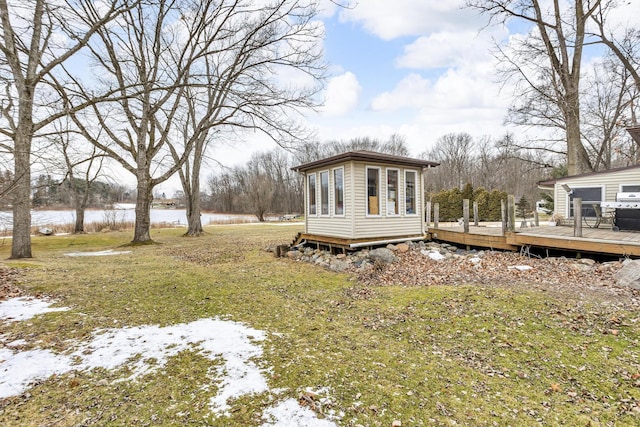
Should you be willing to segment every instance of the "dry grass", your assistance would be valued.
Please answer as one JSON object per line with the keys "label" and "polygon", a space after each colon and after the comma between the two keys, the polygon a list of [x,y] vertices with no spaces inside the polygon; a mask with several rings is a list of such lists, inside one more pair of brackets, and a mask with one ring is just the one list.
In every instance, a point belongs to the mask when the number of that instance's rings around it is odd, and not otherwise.
{"label": "dry grass", "polygon": [[[350,276],[328,272],[311,265],[275,258],[263,248],[290,240],[299,228],[268,225],[207,227],[208,234],[198,238],[180,238],[181,229],[154,229],[151,237],[160,244],[133,248],[132,257],[67,258],[64,253],[116,248],[127,243],[131,234],[120,232],[34,238],[34,260],[4,263],[20,270],[18,285],[29,294],[50,294],[74,311],[50,314],[26,323],[2,326],[6,340],[25,338],[64,351],[68,339],[85,339],[93,330],[117,325],[174,324],[214,316],[229,318],[269,332],[262,364],[270,369],[269,385],[286,396],[297,397],[305,387],[329,387],[331,402],[327,407],[344,413],[339,425],[388,426],[399,419],[403,426],[430,425],[637,425],[640,408],[640,313],[593,302],[577,306],[537,289],[445,283],[437,286],[411,287],[363,285]],[[24,394],[0,402],[0,424],[6,426],[53,425],[173,425],[260,426],[260,414],[269,404],[269,394],[243,398],[234,404],[231,418],[213,419],[207,415],[207,401],[213,391],[205,392],[204,376],[211,362],[194,354],[183,353],[161,372],[149,375],[139,382],[119,382],[120,372],[100,371],[61,375],[37,385]]]}

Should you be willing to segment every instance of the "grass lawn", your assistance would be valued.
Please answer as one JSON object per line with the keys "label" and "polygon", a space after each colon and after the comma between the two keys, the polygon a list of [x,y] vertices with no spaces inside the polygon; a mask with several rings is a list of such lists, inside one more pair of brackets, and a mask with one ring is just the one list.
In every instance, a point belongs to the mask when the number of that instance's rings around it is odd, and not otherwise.
{"label": "grass lawn", "polygon": [[[237,398],[228,417],[213,418],[207,405],[215,390],[205,377],[212,368],[212,360],[184,350],[162,369],[131,382],[121,380],[127,373],[103,369],[62,374],[42,381],[21,395],[0,400],[0,426],[157,425],[260,426],[263,413],[276,396],[298,398],[309,386],[330,398],[321,409],[343,414],[336,425],[389,426],[400,420],[403,426],[436,425],[502,426],[539,425],[640,425],[640,314],[597,303],[576,306],[541,292],[495,287],[468,286],[463,283],[429,287],[365,286],[351,276],[327,271],[312,265],[276,258],[265,247],[289,242],[301,226],[242,225],[206,227],[207,235],[200,238],[181,238],[181,229],[154,229],[151,234],[157,245],[126,247],[132,234],[123,232],[33,238],[34,260],[11,261],[9,242],[0,247],[0,266],[20,269],[19,286],[29,295],[49,295],[71,311],[49,313],[24,322],[0,323],[0,334],[5,342],[24,339],[26,349],[45,347],[64,352],[70,340],[87,340],[96,329],[148,325],[168,326],[208,318],[230,319],[267,333],[267,339],[259,344],[265,349],[259,363],[265,370],[271,392]],[[67,252],[131,250],[129,255],[94,257],[67,257]]]}

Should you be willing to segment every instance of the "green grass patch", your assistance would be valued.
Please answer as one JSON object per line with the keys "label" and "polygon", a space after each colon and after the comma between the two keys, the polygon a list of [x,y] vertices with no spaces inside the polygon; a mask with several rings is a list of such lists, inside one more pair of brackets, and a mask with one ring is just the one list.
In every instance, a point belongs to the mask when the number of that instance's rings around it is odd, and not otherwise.
{"label": "green grass patch", "polygon": [[[278,393],[242,397],[232,404],[231,417],[215,418],[208,413],[208,401],[217,391],[206,375],[216,365],[203,356],[184,350],[163,368],[136,381],[118,381],[124,373],[99,370],[55,376],[31,388],[27,393],[0,401],[0,426],[60,425],[170,425],[261,426],[261,415],[274,398],[297,397],[307,388],[327,388],[330,399],[321,410],[344,413],[338,425],[390,426],[395,419],[406,425],[638,425],[640,393],[639,314],[596,303],[573,305],[538,292],[457,284],[434,287],[363,287],[351,275],[334,273],[306,264],[276,258],[264,248],[290,241],[299,229],[294,226],[248,225],[206,227],[206,236],[184,239],[181,229],[152,229],[156,245],[124,247],[132,235],[120,232],[65,236],[42,236],[34,239],[34,260],[3,262],[22,271],[19,285],[29,293],[51,295],[72,311],[45,314],[29,321],[2,325],[5,341],[25,339],[25,349],[40,346],[64,352],[70,340],[87,340],[95,329],[156,324],[164,326],[213,317],[230,319],[267,332],[263,358],[257,362],[266,369],[270,388]],[[66,253],[108,250],[132,250],[130,255],[94,257],[68,257]],[[8,257],[10,247],[0,247],[0,256]]]}

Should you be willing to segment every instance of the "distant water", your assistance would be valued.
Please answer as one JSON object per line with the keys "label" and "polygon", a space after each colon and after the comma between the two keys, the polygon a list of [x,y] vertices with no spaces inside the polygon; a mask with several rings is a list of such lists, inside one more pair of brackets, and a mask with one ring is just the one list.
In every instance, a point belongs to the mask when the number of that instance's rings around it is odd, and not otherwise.
{"label": "distant water", "polygon": [[[135,206],[130,204],[121,204],[110,210],[97,210],[91,209],[85,211],[85,224],[110,221],[109,222],[135,222]],[[59,225],[75,223],[75,210],[32,210],[32,226]],[[187,225],[186,209],[151,209],[151,222],[156,224],[163,223],[182,224]],[[252,215],[244,215],[209,213],[203,213],[201,216],[203,226],[212,223],[228,222],[234,220],[238,220],[244,222],[257,222],[257,218]],[[12,229],[12,213],[4,211],[0,213],[0,228],[6,230]]]}

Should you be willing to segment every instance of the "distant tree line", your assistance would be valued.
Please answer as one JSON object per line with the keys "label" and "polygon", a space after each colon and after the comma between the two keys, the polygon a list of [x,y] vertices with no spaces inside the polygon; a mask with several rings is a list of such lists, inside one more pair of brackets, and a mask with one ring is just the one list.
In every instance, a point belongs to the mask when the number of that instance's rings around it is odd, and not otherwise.
{"label": "distant tree line", "polygon": [[135,192],[122,185],[96,181],[89,184],[87,181],[78,178],[72,179],[57,179],[49,175],[40,175],[33,186],[32,205],[35,208],[52,207],[73,207],[75,204],[74,196],[79,192],[88,191],[87,207],[102,208],[108,205],[120,202],[135,202]]}

